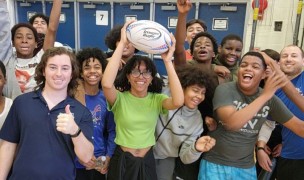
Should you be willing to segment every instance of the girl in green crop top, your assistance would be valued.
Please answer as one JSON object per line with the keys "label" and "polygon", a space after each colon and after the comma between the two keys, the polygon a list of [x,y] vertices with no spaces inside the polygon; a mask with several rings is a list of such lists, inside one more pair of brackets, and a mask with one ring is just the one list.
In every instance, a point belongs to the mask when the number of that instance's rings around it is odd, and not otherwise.
{"label": "girl in green crop top", "polygon": [[105,71],[102,81],[103,90],[108,103],[108,108],[113,111],[116,124],[116,135],[115,142],[118,145],[111,160],[108,173],[108,179],[157,179],[156,174],[154,156],[151,148],[155,143],[155,139],[154,134],[157,120],[160,113],[167,113],[167,110],[176,109],[183,105],[184,97],[182,88],[173,66],[172,59],[175,48],[175,38],[171,33],[171,38],[172,44],[168,42],[169,50],[161,55],[169,78],[172,97],[160,94],[162,87],[162,82],[160,78],[156,76],[157,72],[153,61],[147,57],[139,56],[134,56],[128,61],[114,84],[115,79],[120,65],[120,60],[127,44],[129,43],[126,36],[126,28],[132,21],[125,24],[121,31],[121,39],[117,46],[115,51]]}

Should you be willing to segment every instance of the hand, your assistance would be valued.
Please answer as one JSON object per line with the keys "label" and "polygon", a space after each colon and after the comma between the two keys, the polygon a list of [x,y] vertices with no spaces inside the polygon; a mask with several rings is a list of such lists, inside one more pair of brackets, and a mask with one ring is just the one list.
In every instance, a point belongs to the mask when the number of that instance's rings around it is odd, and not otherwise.
{"label": "hand", "polygon": [[260,166],[265,170],[270,172],[272,171],[270,166],[272,166],[272,163],[269,157],[265,151],[263,150],[258,150],[256,154],[257,154],[257,159]]}
{"label": "hand", "polygon": [[264,52],[260,52],[263,56],[265,60],[266,63],[271,70],[273,72],[274,72],[280,76],[285,76],[287,78],[283,71],[280,68],[279,64]]}
{"label": "hand", "polygon": [[173,34],[171,33],[170,32],[170,36],[172,43],[172,44],[166,40],[167,45],[168,47],[168,51],[164,53],[161,54],[161,56],[164,62],[168,62],[170,61],[171,63],[172,59],[175,49],[176,40]]}
{"label": "hand", "polygon": [[75,134],[78,130],[79,127],[78,126],[75,122],[74,119],[74,117],[70,110],[70,105],[67,105],[65,108],[65,113],[60,113],[57,117],[56,123],[56,127],[57,131],[61,132],[65,134],[69,134],[71,135]]}
{"label": "hand", "polygon": [[108,169],[110,161],[110,157],[108,156],[106,156],[106,160],[104,165],[103,168],[97,167],[95,167],[95,171],[96,170],[102,174],[106,174],[108,171]]}
{"label": "hand", "polygon": [[128,26],[132,23],[136,21],[137,20],[132,19],[134,20],[131,20],[125,23],[121,30],[121,37],[119,43],[123,43],[125,47],[129,42],[127,38],[126,31]]}
{"label": "hand", "polygon": [[229,79],[231,77],[231,73],[229,69],[227,67],[219,65],[215,65],[214,68],[214,72],[219,76],[225,79]]}
{"label": "hand", "polygon": [[96,161],[96,157],[93,155],[91,159],[88,163],[85,163],[79,160],[79,161],[82,165],[86,167],[86,170],[90,170],[95,168]]}
{"label": "hand", "polygon": [[208,151],[215,145],[216,141],[215,139],[209,136],[203,136],[199,138],[195,143],[195,149],[200,152],[206,152]]}
{"label": "hand", "polygon": [[209,131],[213,131],[216,130],[217,126],[217,122],[212,118],[208,116],[205,117],[205,122],[207,126]]}
{"label": "hand", "polygon": [[269,146],[265,145],[265,147],[264,148],[267,155],[271,155],[271,148],[270,150]]}
{"label": "hand", "polygon": [[279,144],[275,146],[272,152],[272,156],[275,157],[279,157],[281,153],[282,149],[282,144]]}
{"label": "hand", "polygon": [[191,10],[192,6],[192,2],[191,4],[190,0],[177,0],[177,1],[176,5],[177,3],[178,12],[183,14],[186,13],[187,13]]}
{"label": "hand", "polygon": [[272,97],[277,90],[285,86],[288,82],[289,81],[286,76],[279,73],[274,72],[268,76],[265,82],[264,89],[262,94],[267,94],[267,96],[271,96]]}

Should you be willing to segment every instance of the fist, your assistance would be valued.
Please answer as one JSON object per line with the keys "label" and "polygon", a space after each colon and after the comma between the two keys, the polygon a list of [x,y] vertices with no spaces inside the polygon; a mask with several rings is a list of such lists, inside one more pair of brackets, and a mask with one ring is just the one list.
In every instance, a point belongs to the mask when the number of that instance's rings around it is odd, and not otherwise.
{"label": "fist", "polygon": [[60,113],[57,117],[56,123],[56,127],[57,131],[61,132],[65,134],[69,134],[72,135],[76,133],[78,129],[78,127],[74,120],[74,117],[70,110],[70,105],[67,105],[65,108],[65,113]]}
{"label": "fist", "polygon": [[196,141],[195,146],[196,150],[202,152],[206,152],[208,151],[215,145],[216,141],[215,139],[209,136],[203,136],[201,137]]}

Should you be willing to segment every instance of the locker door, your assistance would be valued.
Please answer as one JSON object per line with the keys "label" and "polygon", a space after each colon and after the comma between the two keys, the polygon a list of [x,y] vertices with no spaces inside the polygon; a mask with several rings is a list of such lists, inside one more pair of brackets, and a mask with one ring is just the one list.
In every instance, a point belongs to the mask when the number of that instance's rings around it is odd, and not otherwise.
{"label": "locker door", "polygon": [[42,4],[42,2],[40,1],[36,1],[28,3],[20,2],[22,1],[17,1],[17,19],[18,17],[17,23],[26,22],[28,22],[29,18],[28,17],[29,14],[39,13],[43,13]]}
{"label": "locker door", "polygon": [[125,23],[125,19],[132,18],[130,19],[135,18],[138,20],[150,20],[150,3],[136,3],[138,4],[130,3],[114,3],[114,25],[121,24],[119,25],[123,25]]}
{"label": "locker door", "polygon": [[[91,6],[84,6],[88,4],[89,3],[79,3],[79,15],[80,21],[79,19],[80,29],[80,48],[89,47],[97,47],[105,51],[107,50],[107,48],[104,42],[104,39],[107,33],[111,28],[111,7],[110,3],[102,3],[94,2],[95,7],[94,5],[92,8],[87,8]],[[99,16],[98,22],[101,21],[103,22],[97,24],[103,24],[105,25],[97,25],[96,14]],[[106,26],[105,24],[106,22],[107,24]]]}
{"label": "locker door", "polygon": [[[208,27],[208,32],[212,34],[216,39],[218,44],[220,44],[220,43],[224,36],[225,36],[232,33],[239,35],[243,39],[246,8],[246,4],[236,4],[234,3],[230,6],[234,6],[238,9],[235,11],[225,11],[221,10],[221,4],[215,4],[201,3],[199,7],[199,18],[205,21]],[[227,28],[225,28],[225,23]]]}
{"label": "locker door", "polygon": [[[59,25],[57,33],[56,40],[57,41],[63,44],[65,44],[69,46],[74,49],[75,47],[75,30],[74,26],[75,26],[74,20],[75,16],[74,11],[74,3],[72,2],[64,2],[64,4],[66,4],[63,8],[62,6],[61,12],[62,16],[60,17],[62,18]],[[45,2],[46,4],[46,13],[49,17],[51,10],[52,6],[52,2]]]}
{"label": "locker door", "polygon": [[[156,3],[155,6],[155,22],[157,22],[164,26],[164,27],[168,29],[168,31],[173,33],[174,34],[175,34],[176,28],[172,26],[174,24],[170,24],[169,19],[170,18],[173,22],[175,18],[177,21],[178,11],[176,5],[176,3],[169,4],[167,3]],[[160,56],[159,55],[155,55],[153,58],[154,61],[157,67],[159,74],[163,75],[167,75],[167,73],[163,62]],[[188,15],[187,20],[194,19],[195,17],[195,5],[193,2],[193,6],[191,10]],[[188,45],[185,41],[185,47],[188,47]],[[175,10],[173,10],[173,7],[175,7]],[[171,5],[171,9],[170,7]]]}
{"label": "locker door", "polygon": [[[169,4],[166,3],[156,3],[155,6],[155,22],[157,22],[161,24],[169,30],[169,32],[171,32],[174,34],[176,30],[175,27],[170,26],[169,19],[169,17],[172,21],[174,17],[175,18],[177,19],[178,13],[178,11],[175,3],[167,5]],[[195,4],[193,4],[193,6],[191,10],[188,15],[187,20],[194,19],[195,17]],[[175,10],[172,10],[168,7],[170,7],[170,6],[175,7]],[[170,9],[170,10],[166,10],[167,9]],[[164,10],[162,9],[166,9]]]}

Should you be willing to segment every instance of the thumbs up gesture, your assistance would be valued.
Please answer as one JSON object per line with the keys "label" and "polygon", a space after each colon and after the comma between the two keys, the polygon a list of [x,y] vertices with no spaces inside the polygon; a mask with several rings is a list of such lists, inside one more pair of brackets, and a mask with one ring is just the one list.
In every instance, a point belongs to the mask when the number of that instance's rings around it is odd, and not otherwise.
{"label": "thumbs up gesture", "polygon": [[65,108],[65,113],[61,113],[57,116],[56,125],[57,131],[59,131],[65,134],[69,134],[71,135],[75,134],[78,130],[79,127],[78,126],[75,122],[74,119],[74,117],[70,110],[70,105],[67,105]]}

